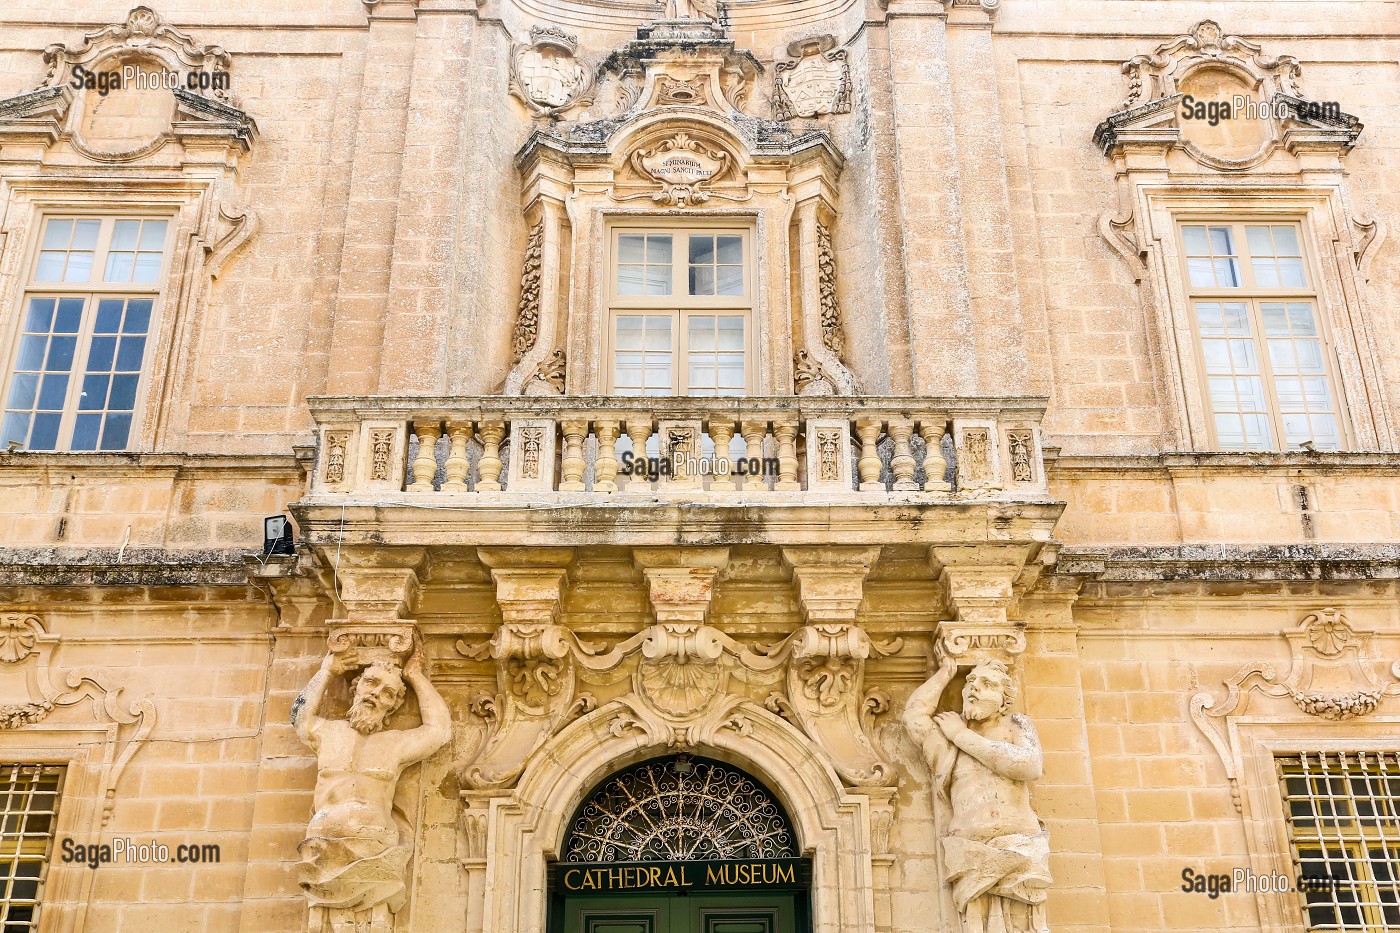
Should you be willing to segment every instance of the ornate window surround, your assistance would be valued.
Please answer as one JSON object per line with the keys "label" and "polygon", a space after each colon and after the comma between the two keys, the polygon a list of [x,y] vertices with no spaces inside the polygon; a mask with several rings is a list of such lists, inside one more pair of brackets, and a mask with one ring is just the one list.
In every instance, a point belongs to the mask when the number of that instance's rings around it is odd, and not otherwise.
{"label": "ornate window surround", "polygon": [[76,178],[41,175],[0,177],[0,201],[8,202],[8,212],[0,232],[0,288],[7,319],[0,332],[7,372],[21,318],[24,288],[37,251],[45,216],[97,212],[105,216],[169,216],[173,228],[160,293],[154,308],[147,371],[127,451],[157,451],[168,435],[185,427],[168,423],[172,406],[199,334],[207,279],[216,278],[225,260],[251,235],[256,225],[250,210],[230,207],[221,200],[223,185],[197,178],[114,178],[101,175]]}
{"label": "ornate window surround", "polygon": [[[752,330],[758,335],[749,391],[762,395],[793,393],[797,353],[806,353],[819,369],[827,394],[853,394],[856,382],[824,333],[840,322],[823,324],[824,281],[819,258],[821,230],[835,219],[836,183],[844,161],[825,131],[797,133],[782,124],[759,120],[735,108],[750,80],[732,43],[707,31],[691,45],[639,40],[610,59],[633,63],[643,83],[616,114],[563,128],[553,124],[537,128],[517,154],[529,244],[515,344],[518,359],[506,382],[506,395],[548,391],[543,370],[561,349],[570,363],[561,389],[572,395],[606,392],[605,340],[608,288],[607,235],[613,223],[726,223],[752,228]],[[694,152],[695,175],[687,176],[663,164],[665,152],[686,155]]]}
{"label": "ornate window surround", "polygon": [[[1261,661],[1245,665],[1225,683],[1225,698],[1217,701],[1218,687],[1195,693],[1189,700],[1189,715],[1220,760],[1248,842],[1247,866],[1257,875],[1272,873],[1295,877],[1282,791],[1274,759],[1277,755],[1326,752],[1395,751],[1400,730],[1400,713],[1394,697],[1400,696],[1400,662],[1378,661],[1372,650],[1373,633],[1352,628],[1341,610],[1327,608],[1308,614],[1297,627],[1283,632],[1293,656],[1288,672],[1281,676],[1273,664]],[[1256,892],[1263,933],[1306,933],[1297,892]]]}
{"label": "ornate window surround", "polygon": [[[1223,33],[1215,22],[1203,21],[1185,34],[1123,64],[1130,89],[1122,110],[1107,117],[1095,130],[1094,141],[1113,164],[1118,186],[1118,209],[1100,215],[1098,229],[1106,244],[1125,261],[1143,292],[1154,359],[1162,360],[1158,379],[1172,402],[1168,410],[1168,433],[1185,449],[1209,450],[1211,410],[1200,388],[1200,355],[1195,346],[1176,226],[1183,221],[1225,217],[1298,222],[1316,270],[1317,313],[1330,336],[1339,381],[1334,390],[1355,450],[1382,450],[1394,444],[1398,432],[1387,413],[1371,404],[1381,393],[1379,348],[1370,327],[1365,287],[1370,261],[1386,233],[1380,222],[1355,210],[1346,185],[1343,159],[1363,129],[1356,118],[1343,113],[1341,120],[1311,119],[1300,114],[1299,65],[1292,57],[1263,58],[1258,45]],[[1201,68],[1227,72],[1289,112],[1283,119],[1272,118],[1259,153],[1244,159],[1216,159],[1184,136],[1179,114],[1182,83]]]}

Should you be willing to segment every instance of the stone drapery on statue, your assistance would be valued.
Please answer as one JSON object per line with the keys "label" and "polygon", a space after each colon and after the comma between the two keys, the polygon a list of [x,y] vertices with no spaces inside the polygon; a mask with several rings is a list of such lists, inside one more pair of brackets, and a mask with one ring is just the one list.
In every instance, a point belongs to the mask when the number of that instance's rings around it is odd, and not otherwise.
{"label": "stone drapery on statue", "polygon": [[[387,933],[406,898],[406,867],[413,848],[410,827],[393,805],[395,789],[402,770],[441,749],[451,737],[449,709],[424,672],[421,655],[415,653],[401,669],[391,656],[368,661],[353,683],[353,700],[345,720],[322,718],[319,713],[329,682],[356,666],[354,661],[333,651],[326,658],[300,698],[292,716],[299,738],[316,752],[318,771],[313,801],[314,812],[301,845],[301,885],[311,905],[309,933],[336,933],[353,929]],[[386,729],[387,720],[402,703],[410,686],[418,698],[423,724],[413,729]]]}
{"label": "stone drapery on statue", "polygon": [[1006,663],[995,660],[981,661],[968,672],[962,696],[962,712],[936,712],[941,695],[958,670],[956,660],[945,657],[937,672],[911,695],[904,711],[904,724],[919,745],[931,769],[935,822],[940,838],[941,870],[953,905],[959,916],[959,933],[1048,933],[1044,905],[1050,883],[1048,833],[1030,806],[1030,784],[1041,776],[1044,757],[1032,722],[1021,714],[1007,714],[1015,690]]}

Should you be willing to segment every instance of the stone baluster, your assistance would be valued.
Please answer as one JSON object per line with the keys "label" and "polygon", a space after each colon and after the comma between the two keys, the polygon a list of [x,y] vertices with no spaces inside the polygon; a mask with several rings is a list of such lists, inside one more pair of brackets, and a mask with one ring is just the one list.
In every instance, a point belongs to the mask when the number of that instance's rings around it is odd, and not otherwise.
{"label": "stone baluster", "polygon": [[729,446],[735,432],[734,423],[725,415],[707,422],[706,427],[714,446],[715,469],[709,487],[711,491],[735,491],[737,487],[732,473],[733,465],[730,457]]}
{"label": "stone baluster", "polygon": [[473,433],[470,421],[448,421],[447,432],[450,438],[450,451],[444,466],[445,480],[440,488],[444,492],[465,492],[469,489],[466,480],[469,469],[469,461],[467,455],[467,447]]}
{"label": "stone baluster", "polygon": [[863,491],[884,491],[885,487],[880,478],[881,463],[878,451],[878,441],[882,425],[881,419],[861,419],[856,422],[857,433],[861,442],[861,447],[858,468],[860,480],[859,489]]}
{"label": "stone baluster", "polygon": [[[763,443],[768,426],[766,421],[743,421],[740,425],[740,431],[746,445],[746,458],[751,465],[762,463]],[[761,471],[753,471],[748,474],[743,484],[743,490],[767,490],[766,480]]]}
{"label": "stone baluster", "polygon": [[503,488],[499,480],[503,465],[500,454],[500,446],[505,434],[505,422],[500,420],[481,421],[478,427],[478,435],[483,447],[483,452],[478,465],[479,478],[477,484],[477,492],[498,492]]}
{"label": "stone baluster", "polygon": [[561,424],[565,445],[561,465],[561,481],[558,487],[560,491],[585,491],[586,487],[582,480],[586,467],[586,461],[584,455],[584,443],[588,432],[589,422],[584,419],[566,419]]}
{"label": "stone baluster", "polygon": [[917,464],[912,452],[911,441],[913,421],[903,418],[890,419],[888,426],[888,432],[893,442],[893,453],[891,463],[891,469],[894,475],[893,491],[916,491],[920,488],[914,478]]}
{"label": "stone baluster", "polygon": [[926,451],[923,466],[926,478],[923,490],[930,492],[951,492],[951,484],[944,479],[947,471],[947,461],[942,452],[942,438],[945,432],[946,423],[944,419],[936,416],[931,419],[923,419],[920,423],[920,432],[926,443]]}
{"label": "stone baluster", "polygon": [[800,490],[801,486],[797,480],[798,460],[796,446],[798,423],[791,421],[778,421],[772,426],[778,446],[779,478],[774,486],[775,490],[788,491]]}
{"label": "stone baluster", "polygon": [[614,419],[594,421],[594,432],[598,442],[598,451],[595,463],[595,477],[593,487],[593,491],[610,493],[618,490],[616,479],[618,468],[615,446],[620,432],[619,422]]}
{"label": "stone baluster", "polygon": [[437,467],[435,452],[436,443],[442,434],[442,423],[435,421],[413,421],[414,430],[419,440],[419,448],[417,456],[413,462],[414,482],[407,487],[407,491],[423,492],[434,490],[433,482]]}
{"label": "stone baluster", "polygon": [[[651,433],[652,423],[649,417],[629,419],[626,422],[626,431],[632,443],[632,454],[634,462],[640,458],[645,465],[647,454],[646,444]],[[634,483],[640,488],[648,487],[648,480],[641,478],[641,474],[634,473],[628,480],[628,489],[631,490]]]}

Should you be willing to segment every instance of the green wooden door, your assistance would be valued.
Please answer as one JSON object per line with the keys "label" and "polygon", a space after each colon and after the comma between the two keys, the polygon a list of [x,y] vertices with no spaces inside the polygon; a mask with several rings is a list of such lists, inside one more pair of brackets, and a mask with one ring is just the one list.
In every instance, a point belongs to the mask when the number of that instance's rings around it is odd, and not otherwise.
{"label": "green wooden door", "polygon": [[759,894],[741,893],[717,893],[700,895],[657,897],[626,896],[608,897],[564,897],[561,933],[802,933],[798,915],[797,895],[792,893]]}

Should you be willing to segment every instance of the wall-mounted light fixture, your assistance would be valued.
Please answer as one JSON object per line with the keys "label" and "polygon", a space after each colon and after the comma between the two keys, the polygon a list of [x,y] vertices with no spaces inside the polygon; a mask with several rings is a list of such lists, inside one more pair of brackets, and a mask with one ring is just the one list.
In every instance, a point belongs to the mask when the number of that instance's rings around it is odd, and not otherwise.
{"label": "wall-mounted light fixture", "polygon": [[264,518],[264,535],[263,556],[290,556],[295,554],[292,527],[288,518],[284,515],[279,515]]}

